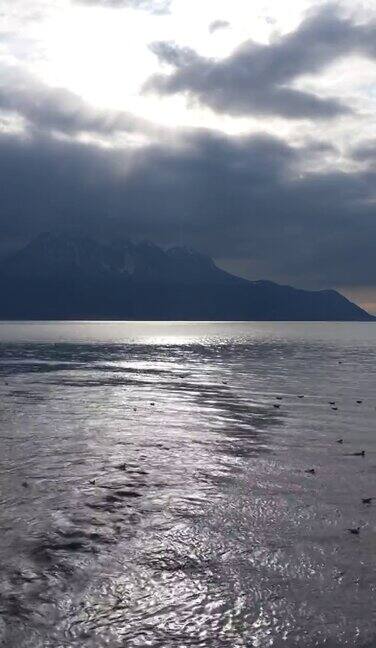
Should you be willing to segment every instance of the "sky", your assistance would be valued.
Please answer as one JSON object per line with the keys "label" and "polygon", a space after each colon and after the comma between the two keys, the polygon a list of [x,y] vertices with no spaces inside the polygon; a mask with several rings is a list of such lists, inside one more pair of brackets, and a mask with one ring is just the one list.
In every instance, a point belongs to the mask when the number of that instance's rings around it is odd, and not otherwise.
{"label": "sky", "polygon": [[222,268],[251,279],[266,279],[310,289],[334,288],[376,313],[376,128],[376,3],[372,0],[183,0],[2,0],[0,10],[0,257],[4,258],[41,232],[73,229],[98,237],[119,236],[150,240],[162,246],[187,245],[212,256]]}

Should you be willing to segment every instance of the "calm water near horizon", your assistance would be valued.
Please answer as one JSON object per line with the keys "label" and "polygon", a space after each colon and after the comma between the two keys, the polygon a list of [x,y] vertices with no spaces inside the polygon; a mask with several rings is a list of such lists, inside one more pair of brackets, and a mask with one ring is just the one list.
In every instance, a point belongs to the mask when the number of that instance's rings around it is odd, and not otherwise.
{"label": "calm water near horizon", "polygon": [[[0,322],[0,646],[7,648],[188,648],[303,648],[374,648],[376,644],[376,503],[362,504],[362,497],[376,497],[376,323],[30,322]],[[360,535],[350,535],[349,528],[360,527]],[[364,449],[365,457],[353,455]]]}

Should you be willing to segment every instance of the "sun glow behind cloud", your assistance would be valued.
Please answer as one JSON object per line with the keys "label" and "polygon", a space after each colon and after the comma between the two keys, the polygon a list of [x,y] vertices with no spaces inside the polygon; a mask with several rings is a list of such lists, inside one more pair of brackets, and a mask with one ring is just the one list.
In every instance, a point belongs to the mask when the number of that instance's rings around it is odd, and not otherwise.
{"label": "sun glow behind cloud", "polygon": [[[169,127],[203,127],[217,129],[233,134],[268,128],[271,132],[288,133],[290,128],[279,120],[263,120],[249,117],[237,118],[217,114],[181,97],[162,98],[141,92],[146,78],[160,69],[160,64],[148,46],[155,41],[176,41],[195,50],[204,56],[219,58],[225,57],[242,42],[250,38],[257,42],[267,43],[277,31],[283,33],[295,28],[307,6],[313,3],[303,0],[289,0],[283,3],[260,0],[250,3],[245,0],[208,0],[198,3],[175,0],[168,15],[154,15],[128,8],[119,9],[69,4],[59,1],[38,21],[26,24],[25,51],[29,43],[35,53],[35,42],[38,42],[39,56],[29,59],[28,68],[49,86],[69,89],[94,106],[107,109],[126,110]],[[209,34],[209,24],[219,18],[227,21],[230,26],[213,34]]]}
{"label": "sun glow behind cloud", "polygon": [[[242,43],[250,39],[256,42],[266,44],[296,28],[307,10],[322,4],[326,5],[326,0],[256,0],[206,0],[202,2],[173,1],[169,14],[156,15],[128,8],[101,8],[97,6],[76,4],[67,0],[31,0],[26,11],[24,2],[18,0],[6,1],[5,27],[0,46],[0,54],[3,60],[16,61],[51,87],[60,87],[70,90],[95,107],[135,112],[139,116],[173,127],[199,126],[222,130],[231,134],[264,129],[284,135],[292,132],[290,125],[283,120],[274,118],[234,117],[227,115],[220,115],[180,96],[158,97],[142,92],[144,81],[162,66],[149,47],[154,41],[173,41],[197,51],[200,55],[216,59],[226,57]],[[319,78],[297,80],[295,84],[329,95],[348,96],[360,71],[365,80],[358,89],[361,95],[372,97],[370,66],[352,61],[351,67],[345,64],[340,70],[340,74],[320,74]],[[210,34],[209,27],[216,20],[225,21],[230,26]],[[369,11],[369,3],[361,2],[358,8]],[[344,0],[342,6],[354,6]]]}
{"label": "sun glow behind cloud", "polygon": [[[216,59],[225,58],[242,43],[250,39],[258,43],[267,44],[277,37],[296,29],[308,9],[325,4],[324,0],[286,0],[282,3],[278,0],[206,0],[202,2],[173,0],[169,14],[156,15],[129,8],[106,8],[61,0],[31,0],[28,11],[20,0],[13,0],[6,12],[9,34],[0,44],[1,59],[20,64],[48,86],[64,88],[76,94],[95,108],[129,112],[167,128],[207,128],[225,132],[230,135],[263,131],[282,137],[289,137],[297,142],[310,133],[311,126],[309,122],[292,123],[278,117],[234,116],[217,113],[181,95],[163,97],[142,91],[145,81],[153,74],[161,70],[160,62],[150,49],[150,44],[157,41],[170,41],[197,51],[200,55]],[[360,94],[371,97],[371,91],[366,89],[370,67],[361,62],[355,67],[343,67],[340,74],[326,74],[296,81],[297,86],[318,92],[348,97],[353,89],[355,71],[360,70],[364,78]],[[353,124],[342,119],[325,127],[324,137],[334,128],[336,141],[347,138]],[[227,22],[229,26],[210,34],[209,28],[216,19]],[[19,30],[20,23],[23,27],[21,37]]]}

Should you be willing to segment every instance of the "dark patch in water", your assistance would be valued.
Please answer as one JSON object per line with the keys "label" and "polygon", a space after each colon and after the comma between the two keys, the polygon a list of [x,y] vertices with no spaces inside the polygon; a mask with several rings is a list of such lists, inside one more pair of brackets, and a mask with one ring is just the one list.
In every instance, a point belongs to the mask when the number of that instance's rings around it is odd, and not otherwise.
{"label": "dark patch in water", "polygon": [[120,496],[118,497],[134,498],[138,498],[142,496],[141,494],[136,491],[130,490],[118,490],[120,491],[116,491],[116,495]]}
{"label": "dark patch in water", "polygon": [[116,512],[115,508],[109,504],[101,503],[94,503],[88,502],[84,505],[90,509],[91,509],[99,511],[103,511],[111,513]]}
{"label": "dark patch in water", "polygon": [[111,503],[115,503],[119,501],[119,498],[114,495],[106,495],[105,498],[106,501]]}

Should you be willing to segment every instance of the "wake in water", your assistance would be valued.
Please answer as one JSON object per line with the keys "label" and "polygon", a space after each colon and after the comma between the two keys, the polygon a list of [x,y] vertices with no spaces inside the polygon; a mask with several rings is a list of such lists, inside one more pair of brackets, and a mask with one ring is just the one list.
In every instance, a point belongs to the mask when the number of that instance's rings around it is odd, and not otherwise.
{"label": "wake in water", "polygon": [[185,647],[373,646],[376,640],[372,608],[375,578],[374,553],[376,477],[374,423],[375,350],[376,330],[363,324],[334,327],[322,325],[175,325],[57,325],[37,330],[29,325],[0,330],[1,454],[0,645],[9,648],[111,647]]}

